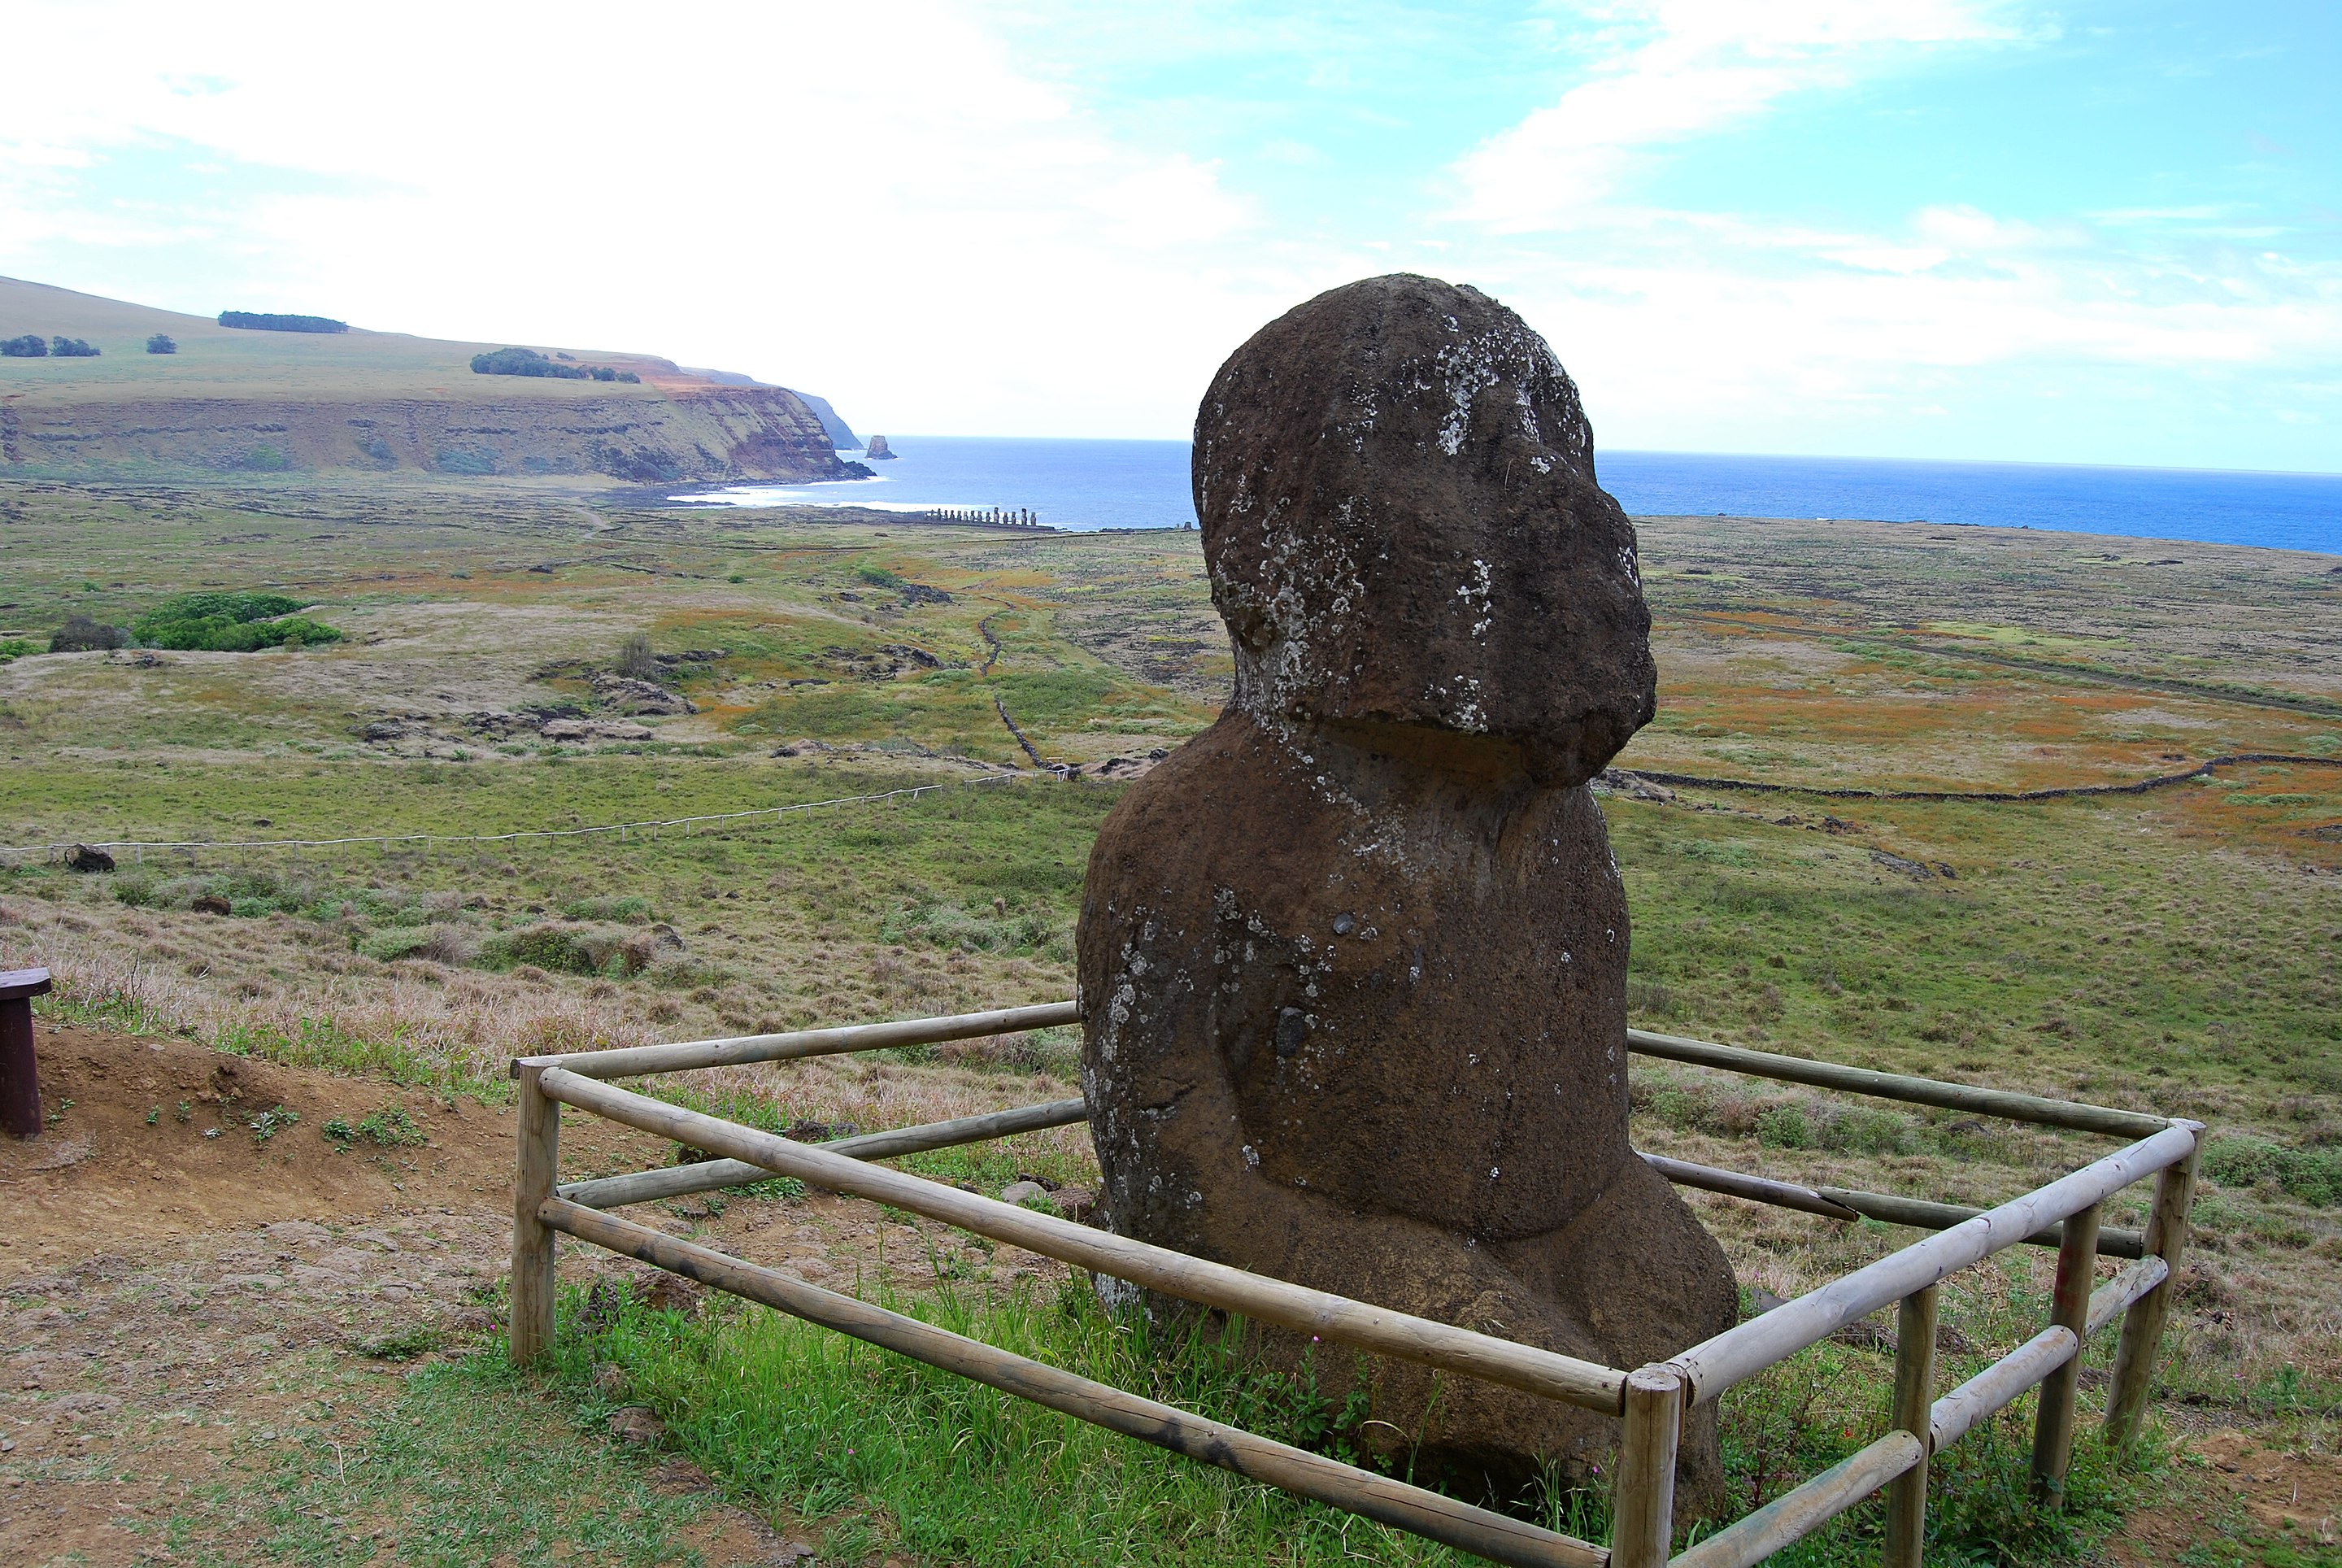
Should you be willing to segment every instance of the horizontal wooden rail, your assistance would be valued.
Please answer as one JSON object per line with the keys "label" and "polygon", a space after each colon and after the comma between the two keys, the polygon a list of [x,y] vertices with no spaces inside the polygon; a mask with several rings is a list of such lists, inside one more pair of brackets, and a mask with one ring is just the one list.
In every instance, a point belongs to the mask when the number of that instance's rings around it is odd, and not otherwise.
{"label": "horizontal wooden rail", "polygon": [[1080,1020],[1077,1003],[1066,1001],[962,1014],[781,1033],[726,1038],[517,1059],[512,1065],[516,1078],[525,1067],[555,1067],[586,1078],[611,1079],[949,1041],[1076,1023]]}
{"label": "horizontal wooden rail", "polygon": [[[1820,1196],[1869,1218],[1917,1229],[1943,1231],[1966,1222],[1987,1211],[1978,1208],[1825,1186],[1815,1190]],[[2100,1229],[2097,1249],[2098,1255],[2134,1260],[2143,1256],[2144,1234],[2132,1229]],[[2059,1228],[2052,1224],[2020,1240],[2025,1244],[2056,1248],[2062,1243]]]}
{"label": "horizontal wooden rail", "polygon": [[2087,1321],[2087,1332],[2092,1334],[2106,1326],[2147,1292],[2164,1282],[2170,1271],[2166,1259],[2151,1255],[2128,1267],[2091,1294]]}
{"label": "horizontal wooden rail", "polygon": [[1707,1191],[1846,1221],[1858,1221],[1861,1213],[1815,1189],[1637,1151],[1641,1159],[1674,1184]]}
{"label": "horizontal wooden rail", "polygon": [[1829,1469],[1673,1558],[1670,1568],[1749,1568],[1800,1539],[1920,1462],[1927,1452],[1916,1435],[1896,1429]]}
{"label": "horizontal wooden rail", "polygon": [[1847,1066],[1631,1029],[1626,1030],[1629,1050],[1656,1058],[1870,1096],[1985,1114],[2005,1119],[2136,1139],[2147,1137],[2172,1124],[2167,1119],[2147,1114]]}
{"label": "horizontal wooden rail", "polygon": [[[1977,1217],[1981,1209],[1833,1187],[1813,1188],[1638,1151],[1641,1159],[1674,1183],[1849,1222],[1865,1217],[1938,1231]],[[1087,1116],[1085,1101],[1070,1099],[823,1142],[816,1146],[865,1160],[886,1159],[1080,1122]],[[565,1184],[559,1195],[588,1206],[605,1209],[756,1183],[772,1174],[762,1167],[734,1160],[715,1160]],[[2099,1254],[2132,1260],[2142,1255],[2143,1239],[2139,1231],[2110,1229],[2100,1231]],[[2058,1246],[2058,1231],[2053,1225],[2024,1239],[2027,1244]]]}
{"label": "horizontal wooden rail", "polygon": [[1722,1333],[1675,1357],[1669,1363],[1685,1372],[1693,1403],[1708,1402],[1740,1381],[1797,1352],[1855,1321],[2013,1244],[2146,1176],[2187,1158],[2196,1148],[2197,1130],[2193,1123],[2162,1128],[2161,1131],[2059,1180],[1939,1232]]}
{"label": "horizontal wooden rail", "polygon": [[[822,1141],[810,1146],[863,1160],[887,1159],[1071,1124],[1086,1119],[1086,1101],[1072,1099]],[[591,1208],[608,1209],[696,1192],[753,1184],[772,1178],[771,1171],[733,1159],[712,1160],[565,1184],[556,1189],[557,1196]]]}
{"label": "horizontal wooden rail", "polygon": [[1625,1372],[1201,1260],[676,1107],[554,1068],[543,1070],[536,1081],[545,1097],[838,1193],[884,1202],[1072,1264],[1185,1299],[1347,1345],[1532,1392],[1613,1415],[1622,1410]]}
{"label": "horizontal wooden rail", "polygon": [[1605,1568],[1609,1553],[1603,1548],[1236,1428],[1006,1352],[927,1323],[555,1197],[539,1205],[538,1217],[548,1227],[1075,1417],[1286,1491],[1518,1568]]}
{"label": "horizontal wooden rail", "polygon": [[1939,1452],[1955,1442],[1978,1423],[2016,1400],[2076,1355],[2080,1341],[2070,1329],[2054,1325],[1934,1402],[1929,1414],[1930,1452]]}

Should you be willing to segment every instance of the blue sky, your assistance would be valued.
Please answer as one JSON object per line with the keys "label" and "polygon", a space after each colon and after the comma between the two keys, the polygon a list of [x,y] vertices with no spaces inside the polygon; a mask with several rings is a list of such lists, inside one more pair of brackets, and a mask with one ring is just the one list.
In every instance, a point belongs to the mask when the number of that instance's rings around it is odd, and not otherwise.
{"label": "blue sky", "polygon": [[2342,7],[2330,3],[2028,5],[2019,0],[1653,0],[1540,5],[694,5],[654,19],[638,7],[418,5],[400,27],[294,6],[30,3],[16,44],[31,58],[90,61],[0,99],[0,271],[207,314],[226,307],[322,310],[387,330],[670,354],[828,393],[858,426],[928,433],[1180,436],[1216,363],[1262,322],[1319,289],[1375,271],[1414,269],[1476,284],[1522,310],[1578,377],[1603,446],[2342,470]]}

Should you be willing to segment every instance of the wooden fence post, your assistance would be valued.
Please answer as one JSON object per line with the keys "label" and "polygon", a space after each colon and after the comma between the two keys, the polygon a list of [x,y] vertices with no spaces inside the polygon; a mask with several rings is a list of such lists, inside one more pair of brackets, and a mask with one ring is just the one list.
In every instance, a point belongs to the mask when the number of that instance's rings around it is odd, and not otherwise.
{"label": "wooden fence post", "polygon": [[2196,1146],[2185,1158],[2161,1171],[2144,1236],[2144,1255],[2163,1257],[2170,1271],[2165,1280],[2127,1309],[2121,1328],[2104,1426],[2104,1438],[2110,1447],[2126,1445],[2135,1437],[2153,1377],[2178,1271],[2204,1132],[2201,1122],[2176,1122],[2195,1131]]}
{"label": "wooden fence post", "polygon": [[1673,1367],[1654,1364],[1629,1374],[1625,1386],[1623,1432],[1614,1487],[1614,1525],[1609,1568],[1666,1568],[1672,1543],[1672,1505],[1684,1396],[1683,1378]]}
{"label": "wooden fence post", "polygon": [[45,1127],[39,1091],[34,1022],[30,999],[51,990],[51,975],[45,968],[0,972],[0,1128],[20,1139],[36,1138]]}
{"label": "wooden fence post", "polygon": [[538,1085],[544,1065],[515,1061],[517,1126],[509,1350],[513,1364],[525,1366],[535,1361],[550,1347],[554,1332],[555,1233],[538,1220],[538,1207],[552,1195],[557,1177],[560,1104],[545,1097]]}
{"label": "wooden fence post", "polygon": [[1917,1438],[1922,1448],[1918,1462],[1887,1485],[1887,1568],[1921,1568],[1924,1545],[1939,1288],[1931,1284],[1903,1298],[1898,1306],[1893,1425]]}
{"label": "wooden fence post", "polygon": [[2061,1505],[2071,1456],[2081,1355],[2085,1348],[2102,1205],[2093,1204],[2064,1221],[2050,1318],[2053,1324],[2071,1330],[2077,1341],[2074,1357],[2048,1375],[2040,1386],[2032,1462],[2033,1492],[2037,1502],[2051,1508]]}

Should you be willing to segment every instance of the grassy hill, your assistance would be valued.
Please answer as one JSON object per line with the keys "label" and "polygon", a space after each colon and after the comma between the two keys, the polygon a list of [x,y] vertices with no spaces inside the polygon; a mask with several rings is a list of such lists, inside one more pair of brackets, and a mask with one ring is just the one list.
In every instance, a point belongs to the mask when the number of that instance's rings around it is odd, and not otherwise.
{"label": "grassy hill", "polygon": [[[328,470],[565,476],[636,482],[847,477],[816,410],[785,388],[729,385],[647,355],[533,346],[545,353],[639,376],[637,384],[474,374],[472,356],[511,344],[458,342],[365,330],[320,334],[230,328],[194,317],[25,281],[0,277],[0,337],[84,338],[101,352],[95,357],[0,358],[0,473],[27,475],[114,473],[151,477]],[[145,341],[158,332],[175,340],[176,353],[147,354]]]}

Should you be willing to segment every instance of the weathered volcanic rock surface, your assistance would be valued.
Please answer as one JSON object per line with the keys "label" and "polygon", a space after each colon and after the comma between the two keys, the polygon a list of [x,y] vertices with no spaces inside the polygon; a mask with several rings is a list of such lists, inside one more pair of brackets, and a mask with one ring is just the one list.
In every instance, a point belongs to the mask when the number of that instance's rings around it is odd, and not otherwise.
{"label": "weathered volcanic rock surface", "polygon": [[[1334,290],[1266,327],[1224,367],[1199,415],[1195,472],[1215,595],[1236,647],[1237,698],[1220,722],[1135,783],[1105,827],[1089,866],[1078,941],[1086,1084],[1109,1222],[1120,1232],[1293,1281],[1625,1368],[1663,1359],[1732,1324],[1736,1295],[1722,1251],[1627,1144],[1625,995],[1628,910],[1599,811],[1585,783],[1654,711],[1654,679],[1630,525],[1595,482],[1590,437],[1567,377],[1516,317],[1474,291],[1405,276]],[[1580,1475],[1616,1441],[1613,1421],[1524,1394],[1268,1334],[1265,1348],[1289,1363],[1311,1354],[1324,1388],[1367,1378],[1374,1409],[1361,1441],[1510,1500],[1549,1462]],[[1712,1420],[1703,1412],[1683,1443],[1688,1506],[1721,1478]]]}

